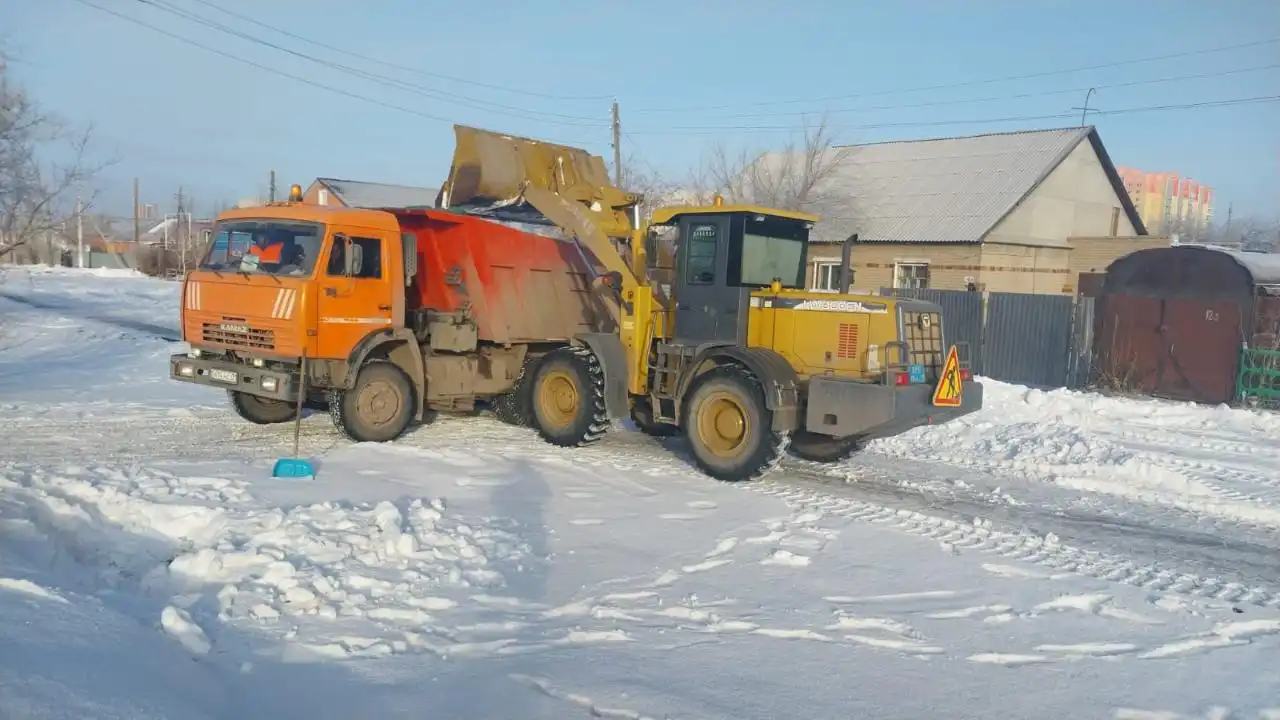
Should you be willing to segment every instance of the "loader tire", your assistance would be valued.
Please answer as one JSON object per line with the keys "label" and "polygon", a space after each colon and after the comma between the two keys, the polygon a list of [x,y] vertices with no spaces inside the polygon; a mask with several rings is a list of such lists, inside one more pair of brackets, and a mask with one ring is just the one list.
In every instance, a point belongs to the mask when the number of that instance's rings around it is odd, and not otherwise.
{"label": "loader tire", "polygon": [[814,433],[800,431],[793,434],[789,448],[791,454],[804,460],[821,463],[832,463],[847,459],[865,448],[868,441],[862,436],[849,436],[841,438],[835,438]]}
{"label": "loader tire", "polygon": [[253,423],[263,425],[284,423],[294,420],[297,414],[296,404],[285,401],[263,398],[237,391],[228,390],[230,401],[235,411],[240,417]]}
{"label": "loader tire", "polygon": [[530,422],[546,442],[565,447],[571,447],[589,444],[602,439],[611,424],[606,408],[603,370],[593,352],[583,347],[566,347],[547,354],[537,366],[530,384]]}
{"label": "loader tire", "polygon": [[789,443],[789,433],[772,431],[772,412],[767,407],[763,390],[758,380],[746,369],[734,364],[709,371],[695,379],[688,393],[682,423],[695,463],[703,472],[721,481],[736,482],[763,477],[779,465]]}
{"label": "loader tire", "polygon": [[330,393],[329,412],[336,428],[349,439],[358,442],[386,442],[396,439],[406,431],[414,415],[414,390],[410,379],[400,368],[389,362],[375,361],[367,364],[360,370],[352,390],[336,390]]}

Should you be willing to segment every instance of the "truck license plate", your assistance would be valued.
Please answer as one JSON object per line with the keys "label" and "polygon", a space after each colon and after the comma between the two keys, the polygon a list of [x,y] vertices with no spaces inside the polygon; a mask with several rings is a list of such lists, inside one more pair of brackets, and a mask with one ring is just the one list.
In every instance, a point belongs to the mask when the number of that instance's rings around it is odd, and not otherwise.
{"label": "truck license plate", "polygon": [[212,380],[225,383],[234,384],[238,383],[238,374],[234,371],[219,369],[209,369],[209,375]]}
{"label": "truck license plate", "polygon": [[908,367],[909,382],[912,384],[919,384],[925,382],[925,369],[923,364],[910,364]]}

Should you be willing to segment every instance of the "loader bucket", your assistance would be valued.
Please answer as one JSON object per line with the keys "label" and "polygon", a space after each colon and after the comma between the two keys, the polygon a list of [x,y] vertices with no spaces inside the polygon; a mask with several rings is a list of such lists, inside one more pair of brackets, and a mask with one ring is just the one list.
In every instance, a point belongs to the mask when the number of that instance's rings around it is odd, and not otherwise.
{"label": "loader bucket", "polygon": [[580,203],[595,211],[612,217],[604,225],[629,225],[627,211],[641,200],[641,196],[623,191],[613,186],[603,159],[581,149],[455,124],[455,152],[448,178],[443,185],[437,205],[445,208],[517,203],[522,201],[524,188],[529,185],[552,192],[568,201]]}

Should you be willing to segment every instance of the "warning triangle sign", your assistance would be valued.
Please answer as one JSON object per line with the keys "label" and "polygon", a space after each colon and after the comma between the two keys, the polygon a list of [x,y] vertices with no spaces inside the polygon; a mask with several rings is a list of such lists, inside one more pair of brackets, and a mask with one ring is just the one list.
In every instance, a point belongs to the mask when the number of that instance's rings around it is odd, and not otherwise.
{"label": "warning triangle sign", "polygon": [[962,403],[962,383],[957,348],[953,345],[949,350],[937,385],[932,398],[932,405],[942,407],[959,407]]}

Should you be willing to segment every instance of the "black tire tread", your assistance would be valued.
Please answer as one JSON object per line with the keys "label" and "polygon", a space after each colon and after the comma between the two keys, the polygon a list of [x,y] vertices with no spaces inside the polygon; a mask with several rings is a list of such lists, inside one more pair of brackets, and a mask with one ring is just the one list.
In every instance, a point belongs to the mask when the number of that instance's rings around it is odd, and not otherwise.
{"label": "black tire tread", "polygon": [[244,398],[253,397],[240,392],[232,390],[227,390],[228,398],[236,414],[243,419],[252,423],[261,425],[280,424],[293,421],[297,415],[296,406],[290,406],[288,410],[287,415],[278,420],[265,418],[254,413],[244,402]]}

